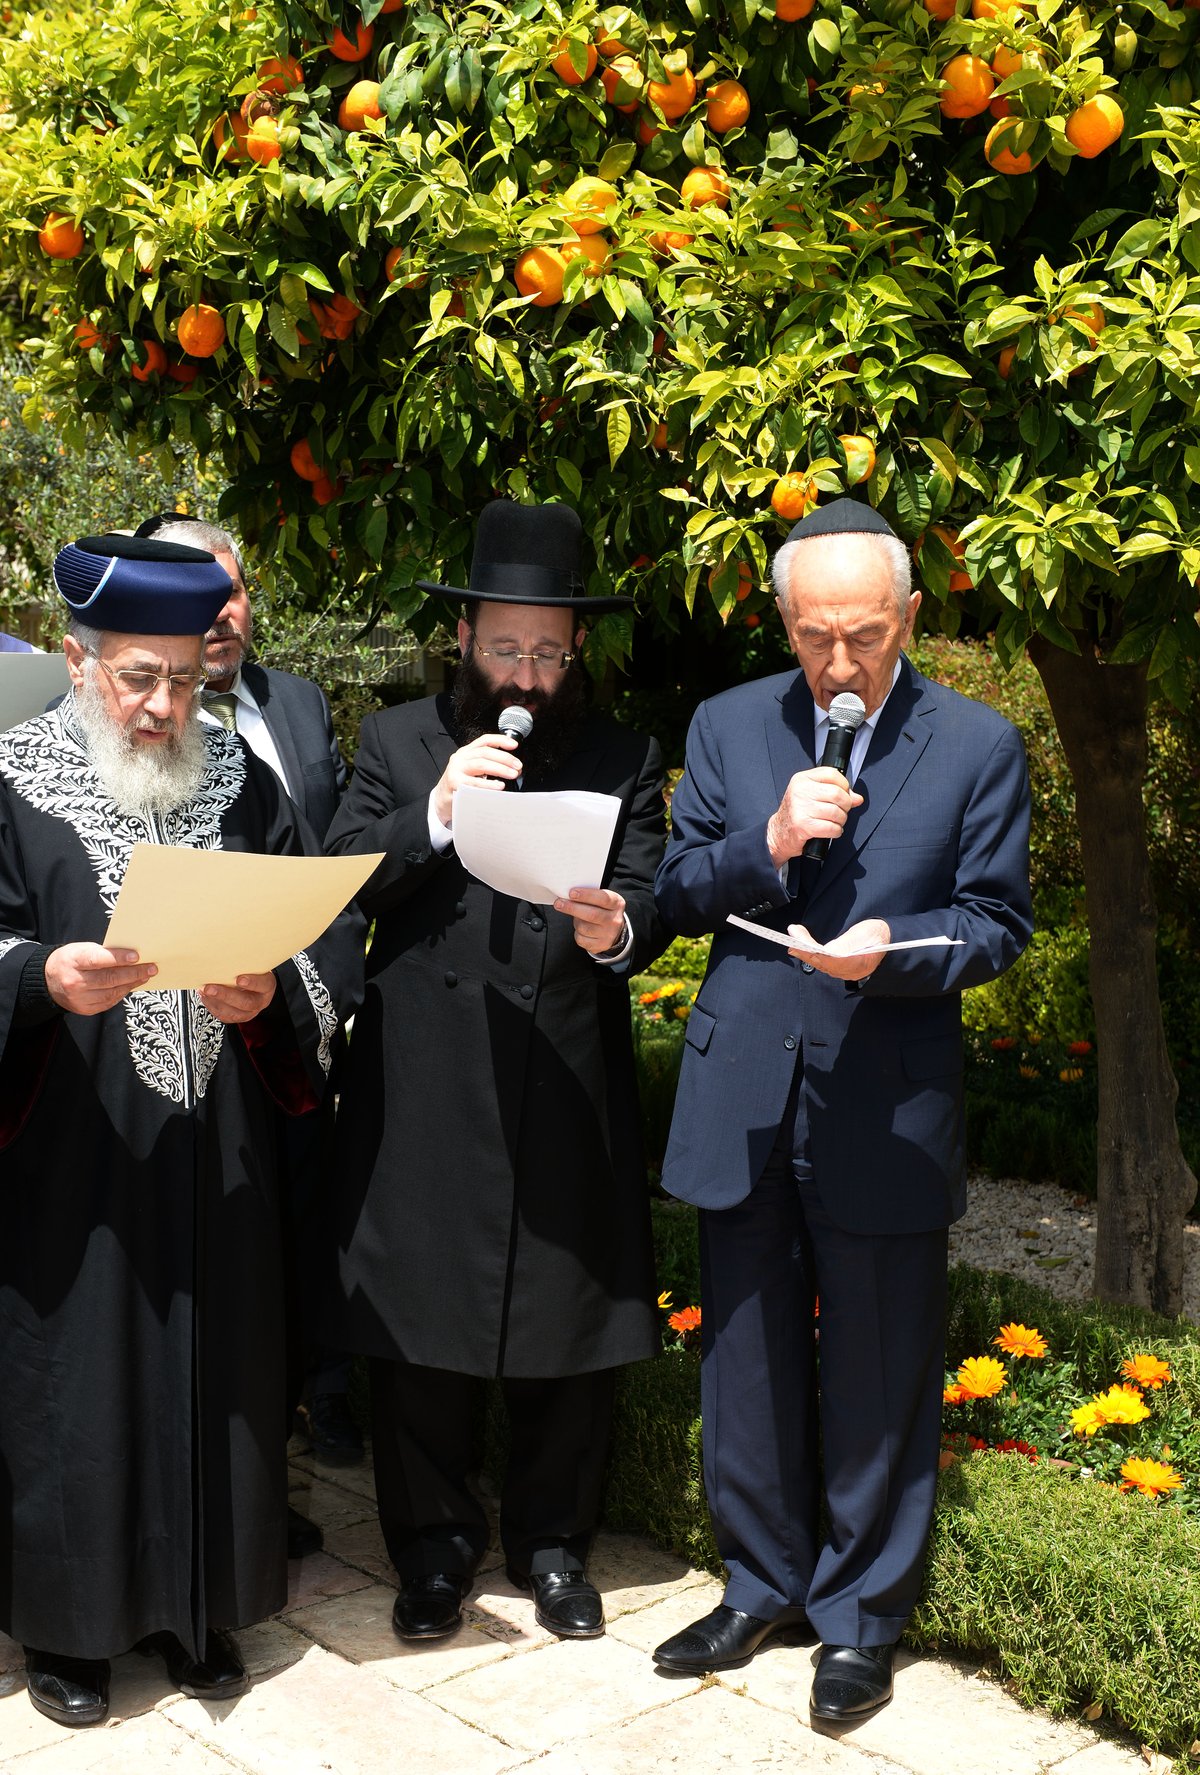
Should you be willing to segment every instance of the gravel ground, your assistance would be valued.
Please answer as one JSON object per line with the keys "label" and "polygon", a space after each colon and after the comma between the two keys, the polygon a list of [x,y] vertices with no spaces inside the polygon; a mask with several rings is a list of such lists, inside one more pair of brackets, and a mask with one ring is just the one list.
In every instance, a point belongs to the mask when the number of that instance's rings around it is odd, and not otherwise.
{"label": "gravel ground", "polygon": [[[1088,1298],[1092,1288],[1096,1219],[1096,1203],[1052,1184],[1035,1184],[977,1174],[970,1177],[967,1215],[950,1229],[950,1260],[1013,1274],[1040,1285],[1064,1300]],[[1200,1225],[1189,1221],[1185,1237],[1184,1314],[1200,1323]]]}

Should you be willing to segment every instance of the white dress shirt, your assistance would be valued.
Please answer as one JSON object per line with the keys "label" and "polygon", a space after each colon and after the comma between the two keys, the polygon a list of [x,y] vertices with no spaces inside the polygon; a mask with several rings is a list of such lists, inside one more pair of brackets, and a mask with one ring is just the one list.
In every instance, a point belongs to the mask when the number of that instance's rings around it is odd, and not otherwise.
{"label": "white dress shirt", "polygon": [[[887,693],[877,709],[865,719],[856,731],[846,774],[852,786],[861,769],[875,729],[901,671],[901,658],[897,657],[892,679]],[[830,723],[828,711],[815,704],[814,757],[819,765],[828,734]]]}
{"label": "white dress shirt", "polygon": [[[240,668],[228,692],[236,697],[236,730],[247,746],[260,760],[270,767],[288,794],[295,800],[294,787],[289,783],[283,763],[258,704],[245,684]],[[201,719],[215,725],[222,724],[206,709],[201,696]]]}

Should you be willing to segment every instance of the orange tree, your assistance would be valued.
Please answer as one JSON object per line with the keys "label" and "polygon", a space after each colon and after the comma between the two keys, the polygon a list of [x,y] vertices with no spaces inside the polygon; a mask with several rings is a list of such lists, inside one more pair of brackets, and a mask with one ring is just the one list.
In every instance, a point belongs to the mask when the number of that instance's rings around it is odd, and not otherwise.
{"label": "orange tree", "polygon": [[[555,0],[367,0],[356,15],[286,0],[223,6],[204,0],[116,0],[98,16],[12,3],[0,36],[0,272],[23,313],[30,424],[50,417],[73,445],[107,429],[147,445],[187,442],[219,466],[223,514],[317,602],[334,580],[424,631],[433,621],[413,583],[431,571],[462,583],[474,512],[492,494],[576,502],[595,545],[596,583],[630,590],[668,631],[705,609],[757,625],[768,559],[798,508],[851,486],[882,509],[914,548],[934,625],[990,631],[1003,658],[1029,649],[1045,679],[1076,781],[1087,882],[1101,1076],[1099,1289],[1109,1296],[1179,1308],[1183,1217],[1195,1190],[1174,1130],[1175,1085],[1162,1037],[1141,797],[1149,687],[1181,695],[1197,645],[1200,277],[1200,111],[1192,98],[1200,15],[1193,2],[1025,0],[661,0],[652,12]],[[592,663],[626,653],[628,625],[614,617],[597,626]]]}

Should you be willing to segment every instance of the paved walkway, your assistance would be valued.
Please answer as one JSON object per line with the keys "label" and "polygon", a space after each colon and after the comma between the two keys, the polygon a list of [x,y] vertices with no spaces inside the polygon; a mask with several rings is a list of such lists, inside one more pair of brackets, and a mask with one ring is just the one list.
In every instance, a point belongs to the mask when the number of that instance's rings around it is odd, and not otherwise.
{"label": "paved walkway", "polygon": [[68,1732],[35,1713],[25,1696],[20,1648],[0,1636],[0,1767],[6,1775],[432,1775],[762,1775],[815,1771],[854,1775],[1147,1775],[1147,1761],[1076,1724],[1055,1722],[1022,1708],[1001,1686],[947,1660],[900,1659],[894,1702],[874,1719],[837,1736],[816,1735],[808,1723],[807,1698],[815,1656],[812,1648],[772,1647],[723,1680],[670,1679],[655,1673],[648,1650],[720,1599],[714,1580],[632,1536],[601,1535],[588,1569],[606,1599],[608,1636],[591,1642],[563,1643],[536,1627],[531,1601],[507,1583],[497,1555],[485,1564],[459,1634],[425,1649],[402,1646],[391,1630],[393,1580],[375,1520],[369,1469],[331,1470],[298,1456],[293,1463],[293,1503],[324,1526],[325,1552],[293,1564],[289,1602],[281,1616],[236,1635],[254,1682],[237,1702],[209,1706],[169,1691],[160,1662],[131,1654],[115,1662],[107,1727]]}

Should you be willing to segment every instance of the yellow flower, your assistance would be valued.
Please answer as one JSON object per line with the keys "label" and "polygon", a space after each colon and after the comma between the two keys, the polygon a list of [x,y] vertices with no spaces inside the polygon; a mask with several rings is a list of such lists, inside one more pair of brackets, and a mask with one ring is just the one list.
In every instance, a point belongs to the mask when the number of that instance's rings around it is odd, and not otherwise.
{"label": "yellow flower", "polygon": [[968,1358],[959,1367],[956,1378],[966,1397],[981,1399],[995,1396],[1005,1386],[1007,1377],[1004,1365],[995,1358],[985,1356]]}
{"label": "yellow flower", "polygon": [[1027,1064],[1021,1064],[1019,1067],[1019,1075],[1026,1080],[1032,1080],[1039,1077],[1039,1069]]}
{"label": "yellow flower", "polygon": [[1097,1396],[1094,1402],[1106,1422],[1110,1424],[1133,1425],[1149,1417],[1150,1412],[1137,1388],[1127,1384],[1120,1384],[1110,1388],[1103,1394]]}
{"label": "yellow flower", "polygon": [[1092,1437],[1103,1427],[1106,1421],[1098,1406],[1097,1402],[1093,1400],[1073,1410],[1069,1416],[1073,1433],[1078,1436]]}
{"label": "yellow flower", "polygon": [[1044,1337],[1036,1330],[1017,1323],[1011,1323],[1001,1327],[999,1334],[991,1341],[1007,1354],[1016,1357],[1039,1358],[1046,1356],[1048,1347]]}
{"label": "yellow flower", "polygon": [[1172,1373],[1168,1363],[1152,1355],[1144,1354],[1137,1354],[1126,1360],[1122,1365],[1121,1372],[1131,1381],[1143,1387],[1148,1386],[1155,1390],[1161,1389],[1163,1383],[1172,1379]]}
{"label": "yellow flower", "polygon": [[669,1310],[672,1306],[672,1295],[670,1291],[664,1291],[659,1294],[657,1303],[659,1308],[664,1311]]}
{"label": "yellow flower", "polygon": [[1132,1457],[1124,1462],[1120,1470],[1124,1482],[1120,1488],[1124,1490],[1136,1489],[1147,1497],[1154,1498],[1182,1487],[1182,1477],[1172,1467],[1153,1460]]}
{"label": "yellow flower", "polygon": [[943,1395],[943,1403],[947,1406],[959,1405],[965,1401],[969,1396],[961,1385],[956,1382],[944,1388]]}

